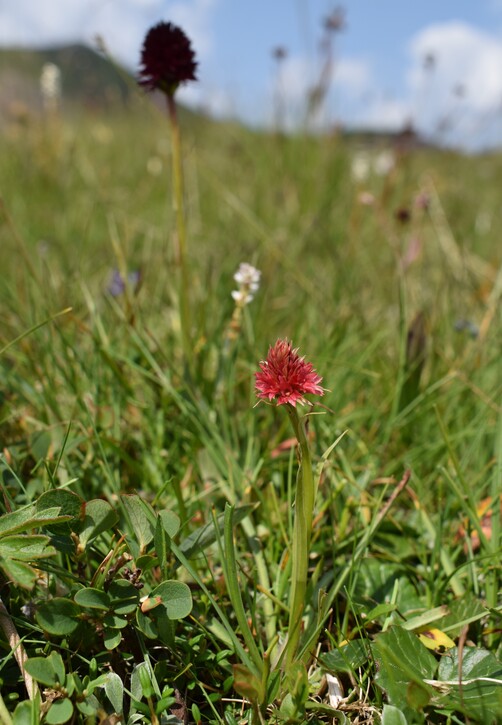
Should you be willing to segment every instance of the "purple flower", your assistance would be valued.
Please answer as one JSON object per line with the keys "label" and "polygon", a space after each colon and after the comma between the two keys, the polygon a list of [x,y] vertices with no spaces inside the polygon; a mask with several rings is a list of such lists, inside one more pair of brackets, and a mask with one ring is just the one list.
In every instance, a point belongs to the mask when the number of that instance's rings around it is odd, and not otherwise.
{"label": "purple flower", "polygon": [[196,67],[195,54],[192,49],[190,40],[180,28],[168,22],[160,22],[149,30],[145,38],[141,53],[141,65],[138,82],[148,90],[152,91],[157,89],[169,95],[173,95],[179,84],[192,80],[196,80]]}

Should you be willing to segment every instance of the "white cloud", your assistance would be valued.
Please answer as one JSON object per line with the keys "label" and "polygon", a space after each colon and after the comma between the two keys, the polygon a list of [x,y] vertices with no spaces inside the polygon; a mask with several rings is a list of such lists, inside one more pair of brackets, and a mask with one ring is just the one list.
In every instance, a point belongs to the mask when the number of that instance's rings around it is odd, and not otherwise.
{"label": "white cloud", "polygon": [[372,81],[370,65],[366,60],[359,58],[345,58],[341,57],[334,65],[333,80],[333,85],[342,87],[346,91],[352,94],[359,94],[368,90],[371,86]]}
{"label": "white cloud", "polygon": [[[487,118],[502,105],[502,39],[460,21],[453,22],[432,25],[423,29],[412,39],[409,46],[411,65],[407,77],[409,90],[413,97],[417,122],[431,132],[442,121],[448,121],[457,135],[468,134],[473,127],[475,117],[479,123],[480,116]],[[428,55],[435,60],[427,71],[424,67],[424,59]],[[455,96],[455,90],[462,92]]]}
{"label": "white cloud", "polygon": [[133,68],[137,66],[140,49],[146,30],[161,19],[172,20],[181,25],[192,41],[198,56],[202,57],[209,53],[212,45],[211,19],[213,10],[219,0],[178,0],[170,2],[165,0],[55,0],[35,2],[31,0],[9,0],[0,4],[0,45],[5,46],[19,45],[41,47],[56,43],[84,42],[91,43],[97,34],[102,36],[110,53]]}

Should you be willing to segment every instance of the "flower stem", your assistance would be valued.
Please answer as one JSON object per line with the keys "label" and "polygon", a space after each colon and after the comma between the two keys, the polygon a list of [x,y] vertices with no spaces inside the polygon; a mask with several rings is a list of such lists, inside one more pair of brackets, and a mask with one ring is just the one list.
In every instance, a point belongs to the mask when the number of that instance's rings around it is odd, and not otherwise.
{"label": "flower stem", "polygon": [[173,198],[177,230],[175,250],[175,262],[180,270],[180,287],[179,292],[180,320],[183,349],[187,363],[191,367],[193,349],[192,351],[190,330],[191,326],[189,296],[190,283],[187,256],[186,230],[184,204],[184,190],[181,145],[181,139],[174,94],[168,93],[166,94],[172,137],[172,173],[174,193]]}
{"label": "flower stem", "polygon": [[295,500],[295,516],[294,521],[291,557],[292,563],[292,586],[290,600],[290,611],[288,633],[288,638],[285,650],[285,666],[286,670],[294,661],[300,638],[302,617],[305,605],[307,586],[308,562],[309,556],[315,496],[315,488],[312,467],[312,462],[304,423],[300,418],[295,407],[289,404],[286,406],[300,449],[301,458],[297,478],[297,486]]}

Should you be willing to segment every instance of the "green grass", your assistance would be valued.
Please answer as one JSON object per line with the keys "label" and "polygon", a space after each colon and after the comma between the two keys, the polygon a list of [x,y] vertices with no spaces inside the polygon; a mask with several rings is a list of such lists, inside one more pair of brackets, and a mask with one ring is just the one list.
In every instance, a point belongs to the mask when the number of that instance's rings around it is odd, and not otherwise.
{"label": "green grass", "polygon": [[[502,156],[469,157],[428,148],[403,153],[387,178],[373,176],[360,187],[350,177],[356,141],[341,136],[284,138],[182,115],[194,354],[193,374],[187,372],[180,338],[167,118],[144,99],[136,98],[128,110],[103,117],[86,112],[55,119],[24,118],[7,125],[1,143],[0,306],[0,408],[3,478],[0,559],[5,582],[0,595],[23,643],[44,696],[28,704],[25,685],[5,635],[0,635],[2,722],[38,722],[41,707],[47,722],[97,722],[123,707],[125,722],[166,722],[175,697],[186,704],[191,722],[495,722],[501,717],[500,512],[497,502],[489,519],[478,509],[485,499],[500,500],[502,466],[500,264]],[[283,409],[255,404],[253,373],[277,337],[288,337],[316,366],[328,391],[310,418],[314,464],[344,434],[325,461],[317,496],[303,637],[304,662],[283,675],[275,664],[288,624],[289,567],[296,469],[296,451],[279,445],[291,436]],[[241,332],[232,347],[224,345],[233,310],[234,271],[245,260],[262,270],[262,287],[245,311]],[[43,553],[16,559],[3,537],[13,513],[33,503],[22,535]],[[270,648],[271,675],[256,683],[244,624],[235,618],[235,577],[258,654]],[[113,267],[142,270],[142,288],[113,299],[106,291]],[[160,582],[188,584],[192,614],[172,610]],[[451,636],[455,647],[441,652],[426,648],[416,634],[422,624]],[[103,610],[78,603],[109,591],[112,582],[124,582],[122,610],[112,596]],[[326,696],[325,673],[338,676],[347,698],[334,713]],[[420,311],[425,321],[416,358],[407,344],[408,329]],[[157,595],[162,599],[158,608],[141,607],[138,597]],[[454,329],[459,319],[478,327],[478,336]],[[418,239],[419,254],[404,270],[403,259]],[[222,521],[226,503],[234,505],[238,522]],[[86,519],[84,503],[98,499],[99,512]],[[395,500],[392,494],[408,469],[412,475]],[[402,224],[395,215],[401,207],[411,210],[411,220]],[[363,188],[374,194],[371,206],[359,201]],[[24,571],[9,569],[10,559],[24,561]],[[427,194],[427,210],[416,206],[417,195]],[[52,507],[51,522],[36,524]]]}

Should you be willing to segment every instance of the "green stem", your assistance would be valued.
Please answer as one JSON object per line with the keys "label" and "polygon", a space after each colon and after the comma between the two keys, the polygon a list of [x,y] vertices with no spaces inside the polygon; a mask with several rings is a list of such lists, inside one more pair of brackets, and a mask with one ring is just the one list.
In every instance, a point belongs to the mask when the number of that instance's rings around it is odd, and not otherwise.
{"label": "green stem", "polygon": [[187,362],[191,368],[192,356],[192,349],[190,331],[191,326],[189,297],[190,283],[190,278],[187,257],[186,229],[184,207],[184,189],[180,130],[178,121],[174,94],[166,93],[172,138],[172,173],[174,193],[173,199],[176,218],[177,234],[177,241],[175,249],[175,261],[180,269],[180,285],[179,298],[181,331],[183,348]]}
{"label": "green stem", "polygon": [[315,497],[315,487],[312,468],[312,462],[304,423],[299,417],[295,407],[288,405],[286,407],[297,439],[300,447],[300,466],[298,472],[291,556],[292,564],[292,582],[288,636],[285,651],[285,664],[286,670],[294,661],[300,638],[302,617],[305,605],[307,586],[308,565]]}

